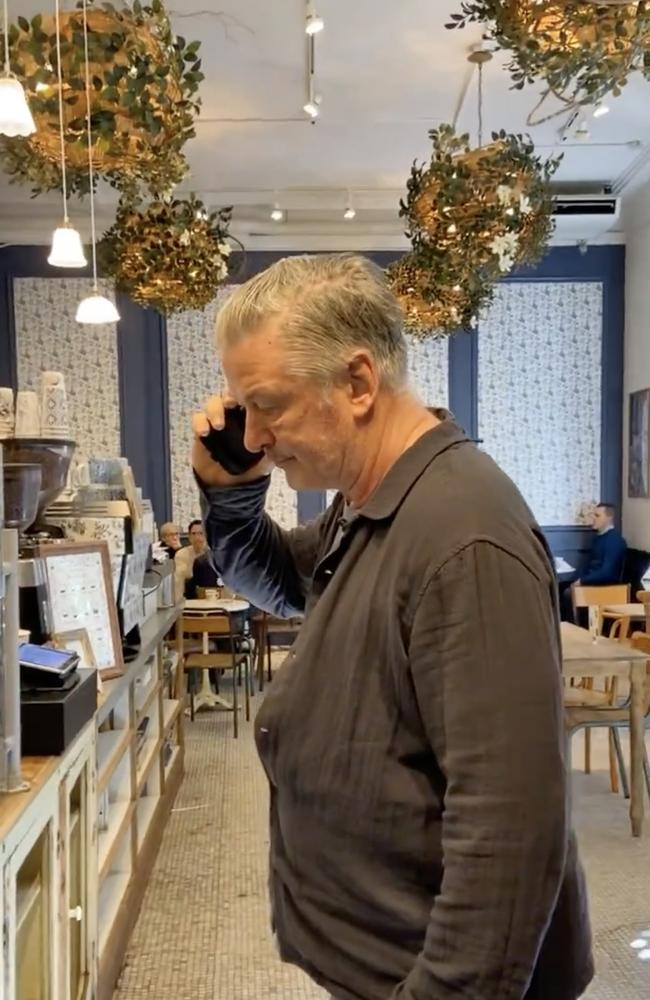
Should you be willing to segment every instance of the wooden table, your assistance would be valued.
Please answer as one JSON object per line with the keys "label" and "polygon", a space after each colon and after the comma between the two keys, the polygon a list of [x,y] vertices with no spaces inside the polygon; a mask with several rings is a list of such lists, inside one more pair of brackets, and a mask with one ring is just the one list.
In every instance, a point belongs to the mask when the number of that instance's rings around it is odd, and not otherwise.
{"label": "wooden table", "polygon": [[[594,641],[588,631],[568,623],[562,623],[561,631],[564,678],[621,676],[629,678],[631,695],[629,707],[631,799],[630,804],[630,817],[633,835],[641,836],[644,812],[643,754],[645,733],[645,720],[646,654],[631,648],[617,641],[600,636]],[[613,717],[629,710],[603,709],[603,721]]]}
{"label": "wooden table", "polygon": [[641,603],[626,603],[628,604],[608,605],[603,606],[600,610],[603,619],[607,619],[611,621],[621,621],[622,623],[618,638],[625,639],[628,637],[631,621],[641,621],[645,623],[645,606]]}
{"label": "wooden table", "polygon": [[[196,616],[203,617],[215,611],[224,611],[230,613],[239,613],[249,611],[250,603],[242,599],[216,598],[201,598],[199,599],[188,599],[185,603],[183,614],[188,617]],[[234,706],[221,696],[214,693],[211,688],[208,670],[204,669],[200,671],[202,676],[201,687],[195,696],[195,712],[203,708],[209,708],[232,711]],[[202,637],[202,651],[206,656],[209,652],[209,636],[205,632]]]}

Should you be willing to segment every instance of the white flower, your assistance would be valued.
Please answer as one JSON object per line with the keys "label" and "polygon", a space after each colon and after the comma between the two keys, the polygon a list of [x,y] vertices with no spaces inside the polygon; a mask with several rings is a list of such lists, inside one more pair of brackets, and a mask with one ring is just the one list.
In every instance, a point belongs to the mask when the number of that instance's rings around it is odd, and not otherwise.
{"label": "white flower", "polygon": [[191,238],[190,230],[186,229],[179,238],[179,241],[182,246],[188,246],[190,242]]}
{"label": "white flower", "polygon": [[499,185],[496,190],[498,200],[501,205],[508,206],[512,203],[515,197],[515,193],[512,187],[508,185]]}
{"label": "white flower", "polygon": [[228,273],[228,267],[222,259],[217,269],[217,275],[220,280],[226,277]]}
{"label": "white flower", "polygon": [[232,252],[232,248],[231,245],[224,241],[218,243],[218,248],[221,255],[226,258],[230,256]]}
{"label": "white flower", "polygon": [[132,66],[129,70],[128,73],[129,77],[133,78],[137,78],[138,70],[136,66]]}
{"label": "white flower", "polygon": [[520,211],[522,215],[529,215],[532,211],[532,204],[529,197],[521,193],[519,200],[519,205]]}
{"label": "white flower", "polygon": [[500,236],[495,237],[490,245],[490,249],[499,258],[499,268],[502,273],[509,271],[513,267],[518,245],[518,237],[516,233],[508,232]]}

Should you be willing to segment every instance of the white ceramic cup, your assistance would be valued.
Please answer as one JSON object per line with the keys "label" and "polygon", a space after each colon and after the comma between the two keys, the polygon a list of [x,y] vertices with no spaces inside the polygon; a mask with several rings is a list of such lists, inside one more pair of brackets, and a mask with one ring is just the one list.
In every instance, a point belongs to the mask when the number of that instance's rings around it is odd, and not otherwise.
{"label": "white ceramic cup", "polygon": [[41,431],[40,409],[38,393],[28,390],[17,391],[16,398],[16,408],[15,437],[40,437]]}

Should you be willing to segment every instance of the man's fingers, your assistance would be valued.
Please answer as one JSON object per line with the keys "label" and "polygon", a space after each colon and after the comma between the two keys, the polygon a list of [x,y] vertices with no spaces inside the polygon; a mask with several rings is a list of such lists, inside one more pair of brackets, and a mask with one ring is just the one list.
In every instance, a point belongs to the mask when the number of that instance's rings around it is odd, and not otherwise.
{"label": "man's fingers", "polygon": [[192,429],[195,436],[200,437],[206,436],[210,430],[210,424],[206,415],[205,412],[196,412],[192,414]]}

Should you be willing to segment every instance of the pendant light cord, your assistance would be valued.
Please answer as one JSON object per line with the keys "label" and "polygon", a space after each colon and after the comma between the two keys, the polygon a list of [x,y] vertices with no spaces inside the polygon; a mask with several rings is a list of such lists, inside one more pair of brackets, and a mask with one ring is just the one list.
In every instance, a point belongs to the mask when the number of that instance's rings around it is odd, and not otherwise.
{"label": "pendant light cord", "polygon": [[9,32],[8,11],[7,0],[3,0],[4,39],[4,69],[5,75],[11,76],[9,49],[9,37],[8,39]]}
{"label": "pendant light cord", "polygon": [[[60,5],[59,0],[55,0],[56,43],[57,63],[58,91],[59,119],[60,144],[61,154],[62,187],[63,207],[64,225],[68,225],[69,221],[67,207],[67,186],[64,129],[63,106],[63,87],[61,57]],[[5,4],[8,0],[4,0]]]}
{"label": "pendant light cord", "polygon": [[93,291],[98,293],[97,278],[95,209],[94,204],[94,173],[92,155],[91,101],[89,56],[88,47],[87,0],[83,0],[83,24],[84,46],[87,119],[88,160],[89,168],[90,198],[91,230],[93,283]]}

